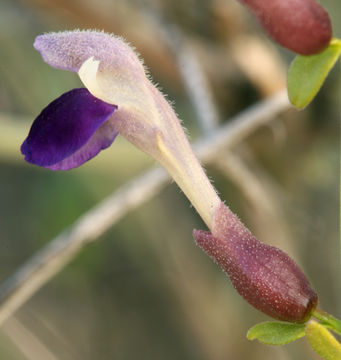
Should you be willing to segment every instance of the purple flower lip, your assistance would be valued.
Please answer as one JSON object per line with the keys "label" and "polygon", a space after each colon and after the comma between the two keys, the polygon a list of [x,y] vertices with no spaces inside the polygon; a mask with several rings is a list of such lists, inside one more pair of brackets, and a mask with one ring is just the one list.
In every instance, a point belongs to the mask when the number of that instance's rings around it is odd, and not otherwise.
{"label": "purple flower lip", "polygon": [[118,106],[108,104],[92,96],[86,88],[78,88],[65,93],[48,105],[40,114],[33,123],[28,136],[21,146],[21,151],[27,162],[54,170],[68,170],[79,166],[93,157],[100,151],[111,145],[117,134],[112,125],[113,118],[112,115]]}
{"label": "purple flower lip", "polygon": [[318,303],[317,295],[310,285],[308,280],[300,269],[288,255],[276,248],[258,241],[244,226],[239,219],[222,203],[216,212],[211,233],[206,231],[194,230],[194,237],[198,245],[226,272],[237,291],[254,307],[272,317],[280,320],[292,322],[306,322]]}

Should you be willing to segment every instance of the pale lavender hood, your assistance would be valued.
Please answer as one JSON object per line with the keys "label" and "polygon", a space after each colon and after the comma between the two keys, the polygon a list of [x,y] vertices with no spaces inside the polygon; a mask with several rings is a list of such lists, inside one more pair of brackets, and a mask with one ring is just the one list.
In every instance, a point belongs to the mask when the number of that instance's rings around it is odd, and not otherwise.
{"label": "pale lavender hood", "polygon": [[133,49],[118,37],[102,32],[98,32],[87,30],[82,30],[78,31],[72,31],[53,33],[49,33],[37,36],[34,43],[34,48],[40,52],[45,62],[54,68],[76,72],[78,72],[82,64],[91,57],[100,61],[100,69],[105,70],[112,68],[123,71],[128,69],[130,73],[134,72],[134,76],[144,76],[144,68]]}

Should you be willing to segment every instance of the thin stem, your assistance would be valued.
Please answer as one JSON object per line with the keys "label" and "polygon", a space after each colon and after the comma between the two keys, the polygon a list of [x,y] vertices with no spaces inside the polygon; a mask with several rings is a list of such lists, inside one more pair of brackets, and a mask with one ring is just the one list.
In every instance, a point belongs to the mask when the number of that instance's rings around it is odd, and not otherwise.
{"label": "thin stem", "polygon": [[306,333],[306,337],[311,347],[322,359],[327,360],[341,360],[341,345],[336,339],[328,330],[327,328],[317,321],[311,320],[306,325],[305,331]]}
{"label": "thin stem", "polygon": [[[155,134],[149,143],[137,142],[133,139],[126,138],[154,158],[166,169],[177,184],[190,201],[208,227],[211,228],[214,214],[221,201],[194,153],[177,116],[174,110],[157,88],[150,85],[149,90],[151,91],[159,120],[158,127],[155,128]],[[129,135],[129,128],[127,134],[124,127],[120,134],[124,136]]]}
{"label": "thin stem", "polygon": [[181,143],[182,147],[188,145],[187,150],[182,152],[183,156],[181,157],[174,155],[172,148],[168,147],[166,142],[163,141],[162,137],[158,137],[157,142],[161,156],[158,160],[169,173],[190,201],[210,230],[211,228],[214,214],[221,201],[214,188],[210,182],[199,162],[195,156],[185,137]]}
{"label": "thin stem", "polygon": [[44,359],[45,360],[57,360],[56,356],[46,344],[42,341],[40,337],[31,330],[30,327],[25,326],[18,318],[12,317],[3,328],[2,330],[4,333],[18,349],[24,356],[25,359],[30,360]]}
{"label": "thin stem", "polygon": [[341,321],[333,316],[324,311],[320,309],[316,309],[313,313],[313,315],[316,319],[320,320],[321,324],[324,325],[336,333],[340,335],[341,335]]}

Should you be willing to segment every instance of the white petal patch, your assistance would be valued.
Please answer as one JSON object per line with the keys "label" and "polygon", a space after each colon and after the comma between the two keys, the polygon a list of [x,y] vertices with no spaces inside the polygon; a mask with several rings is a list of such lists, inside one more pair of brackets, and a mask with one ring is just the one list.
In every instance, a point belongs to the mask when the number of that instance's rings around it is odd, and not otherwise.
{"label": "white petal patch", "polygon": [[94,59],[94,57],[90,57],[82,64],[78,72],[79,77],[85,86],[93,96],[107,103],[119,106],[120,109],[122,106],[130,108],[132,105],[135,109],[141,107],[140,111],[152,106],[149,92],[146,87],[147,79],[145,76],[142,77],[133,72],[130,72],[126,69],[111,67],[102,67],[100,61]]}
{"label": "white petal patch", "polygon": [[88,58],[81,66],[78,72],[78,74],[85,87],[87,88],[92,95],[101,100],[110,104],[117,105],[113,99],[105,93],[99,83],[97,76],[100,61],[96,60],[92,57]]}

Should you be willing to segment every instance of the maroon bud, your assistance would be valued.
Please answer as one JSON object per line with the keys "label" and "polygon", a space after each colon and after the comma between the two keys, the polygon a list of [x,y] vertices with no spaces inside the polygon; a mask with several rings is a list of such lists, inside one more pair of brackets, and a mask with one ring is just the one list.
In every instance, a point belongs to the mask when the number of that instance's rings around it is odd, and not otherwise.
{"label": "maroon bud", "polygon": [[227,274],[237,291],[254,307],[272,317],[280,320],[292,322],[303,322],[307,320],[317,305],[318,301],[317,295],[310,285],[307,279],[301,270],[289,256],[277,248],[259,242],[245,227],[241,222],[222,202],[215,214],[213,221],[212,233],[200,230],[194,230],[194,237],[198,245],[214,260],[218,263]]}
{"label": "maroon bud", "polygon": [[279,44],[297,53],[304,55],[310,55],[320,52],[327,47],[331,39],[332,33],[332,27],[328,13],[314,0],[238,0],[242,3],[255,15],[265,32]]}

